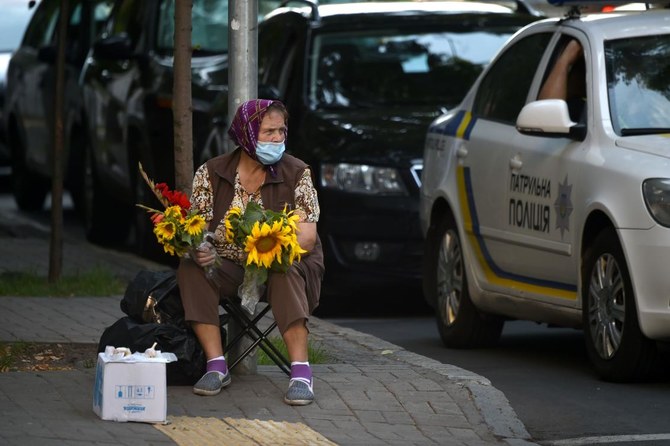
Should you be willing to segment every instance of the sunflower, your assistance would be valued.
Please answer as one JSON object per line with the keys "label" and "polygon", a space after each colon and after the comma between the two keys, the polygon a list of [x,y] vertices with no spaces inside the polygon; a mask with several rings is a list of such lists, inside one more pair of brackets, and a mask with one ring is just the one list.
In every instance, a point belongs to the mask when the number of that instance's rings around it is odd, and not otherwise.
{"label": "sunflower", "polygon": [[159,240],[172,240],[176,234],[177,228],[173,222],[164,220],[157,224],[154,228],[154,232]]}
{"label": "sunflower", "polygon": [[232,224],[229,218],[224,219],[225,233],[225,241],[230,244],[234,243],[234,239],[235,235]]}
{"label": "sunflower", "polygon": [[292,264],[297,256],[298,261],[302,260],[301,259],[301,255],[307,253],[307,251],[301,248],[298,242],[297,237],[294,232],[290,238],[288,264]]}
{"label": "sunflower", "polygon": [[282,221],[276,221],[271,225],[267,223],[258,224],[259,222],[254,223],[251,234],[247,236],[245,250],[248,254],[246,265],[255,264],[269,269],[275,260],[281,265],[282,247],[291,245],[290,228],[282,225]]}
{"label": "sunflower", "polygon": [[178,206],[169,206],[164,212],[165,218],[173,218],[179,221],[181,221],[183,217],[181,208]]}
{"label": "sunflower", "polygon": [[184,224],[186,231],[189,235],[194,236],[201,234],[203,230],[206,223],[203,217],[199,215],[194,215],[187,220]]}
{"label": "sunflower", "polygon": [[166,244],[163,245],[164,252],[165,252],[171,255],[175,255],[175,248],[171,245],[166,243]]}

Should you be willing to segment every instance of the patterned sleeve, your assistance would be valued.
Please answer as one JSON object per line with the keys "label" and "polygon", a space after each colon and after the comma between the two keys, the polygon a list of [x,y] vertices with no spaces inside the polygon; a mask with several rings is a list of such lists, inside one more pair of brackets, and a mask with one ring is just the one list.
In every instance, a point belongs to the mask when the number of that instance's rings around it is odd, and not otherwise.
{"label": "patterned sleeve", "polygon": [[207,223],[209,223],[213,217],[213,193],[208,170],[205,164],[202,164],[197,170],[194,177],[192,187],[191,202],[192,206],[198,213],[204,217]]}
{"label": "patterned sleeve", "polygon": [[320,209],[317,194],[317,192],[312,183],[311,171],[308,167],[304,171],[296,187],[295,194],[295,213],[300,216],[302,222],[309,222],[314,223],[318,222],[320,214]]}

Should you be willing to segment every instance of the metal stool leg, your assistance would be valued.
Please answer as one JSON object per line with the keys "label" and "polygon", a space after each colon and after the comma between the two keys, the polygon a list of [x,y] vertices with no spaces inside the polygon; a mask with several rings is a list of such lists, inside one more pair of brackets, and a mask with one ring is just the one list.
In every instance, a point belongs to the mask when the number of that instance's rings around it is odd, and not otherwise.
{"label": "metal stool leg", "polygon": [[257,326],[258,323],[270,309],[269,305],[267,306],[252,319],[245,313],[243,309],[231,302],[228,301],[220,303],[224,308],[241,326],[241,330],[233,339],[229,341],[226,347],[226,352],[246,335],[254,342],[234,361],[230,364],[229,368],[232,369],[257,347],[260,347],[277,366],[285,373],[290,376],[290,362],[270,341],[267,337],[276,326],[276,322],[273,321],[269,327],[263,331]]}

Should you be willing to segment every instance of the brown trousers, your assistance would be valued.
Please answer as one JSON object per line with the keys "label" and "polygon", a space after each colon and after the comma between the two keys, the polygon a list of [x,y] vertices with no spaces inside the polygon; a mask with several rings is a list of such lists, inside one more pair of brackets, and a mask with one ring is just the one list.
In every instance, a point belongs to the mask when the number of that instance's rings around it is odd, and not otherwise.
{"label": "brown trousers", "polygon": [[[290,324],[301,319],[307,320],[318,305],[323,270],[320,262],[313,262],[309,255],[298,262],[294,263],[286,273],[270,272],[264,298],[270,305],[280,333],[283,334]],[[218,325],[219,321],[219,298],[236,298],[238,287],[243,282],[244,271],[241,266],[227,259],[222,259],[222,265],[216,269],[217,278],[216,282],[220,285],[218,291],[208,280],[203,269],[191,259],[181,259],[177,272],[178,283],[187,321]]]}

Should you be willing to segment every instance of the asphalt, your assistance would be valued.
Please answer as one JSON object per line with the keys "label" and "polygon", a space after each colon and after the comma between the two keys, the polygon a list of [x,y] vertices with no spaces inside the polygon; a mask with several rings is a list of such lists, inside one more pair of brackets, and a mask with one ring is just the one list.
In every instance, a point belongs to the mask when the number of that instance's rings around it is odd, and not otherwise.
{"label": "asphalt", "polygon": [[[463,369],[418,355],[375,337],[316,318],[310,318],[311,341],[329,354],[329,363],[313,365],[316,400],[310,406],[292,407],[282,403],[288,378],[276,366],[259,366],[256,374],[233,374],[233,383],[214,398],[195,396],[189,386],[167,386],[167,424],[103,421],[92,410],[95,368],[83,362],[71,370],[0,373],[0,444],[5,445],[246,445],[503,445],[528,445],[535,444],[504,395],[484,377]],[[103,330],[124,315],[119,308],[120,296],[96,297],[22,297],[0,296],[0,342],[71,343],[97,344]],[[0,273],[29,271],[47,276],[49,262],[49,227],[37,223],[18,212],[3,209],[0,216]],[[91,245],[67,233],[63,245],[63,274],[82,272],[96,266],[108,269],[124,280],[130,280],[141,269],[159,270],[165,267],[122,252]]]}

